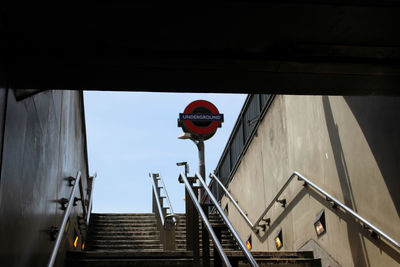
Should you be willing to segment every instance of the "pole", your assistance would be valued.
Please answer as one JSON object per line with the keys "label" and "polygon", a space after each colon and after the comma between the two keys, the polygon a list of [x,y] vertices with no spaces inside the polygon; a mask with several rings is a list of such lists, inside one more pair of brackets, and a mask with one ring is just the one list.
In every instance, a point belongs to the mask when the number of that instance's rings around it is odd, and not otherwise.
{"label": "pole", "polygon": [[[210,260],[209,239],[209,235],[206,229],[204,222],[202,220],[202,250],[203,266],[207,266],[206,267],[210,266]],[[199,139],[196,143],[198,149],[199,161],[199,172],[203,179],[206,179],[205,176],[206,171],[205,166],[205,150],[204,141],[203,139]],[[202,205],[202,209],[204,212],[208,220],[208,206],[206,205]],[[204,190],[200,190],[199,195],[199,199],[198,199],[200,203],[205,191]]]}

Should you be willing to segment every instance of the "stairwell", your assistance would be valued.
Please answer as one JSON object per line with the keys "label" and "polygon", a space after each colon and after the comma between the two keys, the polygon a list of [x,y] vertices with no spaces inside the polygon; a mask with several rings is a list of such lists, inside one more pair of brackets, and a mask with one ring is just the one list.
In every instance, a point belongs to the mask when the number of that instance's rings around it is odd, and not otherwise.
{"label": "stairwell", "polygon": [[[88,231],[87,244],[84,251],[72,251],[67,254],[66,266],[83,266],[92,267],[117,266],[194,266],[193,253],[186,250],[186,226],[184,214],[178,214],[178,223],[175,230],[176,236],[176,251],[164,251],[163,245],[160,241],[160,234],[156,226],[156,216],[152,213],[138,213],[134,214],[92,214]],[[281,267],[306,266],[321,266],[319,259],[313,259],[313,252],[251,252],[260,266],[277,266]],[[213,227],[221,227],[221,243],[233,266],[249,266],[241,251],[239,250],[228,229],[223,223],[218,214],[210,214],[209,219]],[[210,239],[210,244],[211,266],[213,266],[213,245]],[[199,243],[201,248],[201,229],[200,227]]]}

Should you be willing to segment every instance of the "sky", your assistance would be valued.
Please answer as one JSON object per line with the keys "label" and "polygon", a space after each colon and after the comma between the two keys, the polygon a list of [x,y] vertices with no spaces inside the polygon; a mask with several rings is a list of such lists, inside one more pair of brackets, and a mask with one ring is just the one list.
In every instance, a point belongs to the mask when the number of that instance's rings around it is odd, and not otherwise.
{"label": "sky", "polygon": [[152,186],[149,176],[150,172],[160,172],[162,176],[175,212],[184,213],[184,185],[178,182],[179,173],[184,171],[184,167],[177,166],[176,162],[188,161],[190,170],[189,175],[198,171],[198,153],[197,148],[191,140],[183,140],[176,138],[184,131],[177,127],[177,119],[179,115],[191,101],[202,99],[212,102],[224,116],[224,122],[213,137],[205,142],[206,175],[214,170],[224,149],[247,95],[243,94],[219,94],[120,92],[84,91],[86,126],[88,147],[89,171],[92,176],[96,171],[98,175],[95,181],[93,197],[93,213],[131,213],[152,212],[151,196]]}

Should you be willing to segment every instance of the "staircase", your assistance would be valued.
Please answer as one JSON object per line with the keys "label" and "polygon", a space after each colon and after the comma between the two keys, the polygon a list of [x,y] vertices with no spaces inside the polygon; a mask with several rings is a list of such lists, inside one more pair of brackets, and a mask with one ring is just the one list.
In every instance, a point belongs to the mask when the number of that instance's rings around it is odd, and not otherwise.
{"label": "staircase", "polygon": [[[186,233],[185,214],[178,214],[178,223],[176,229],[176,251],[164,251],[163,246],[160,241],[159,234],[156,225],[156,219],[154,213],[139,213],[137,214],[92,214],[88,234],[87,243],[85,251],[72,251],[67,254],[66,266],[84,266],[91,267],[114,266],[193,266],[193,253],[186,250]],[[274,266],[279,267],[288,266],[320,266],[320,260],[314,260],[312,252],[252,252],[253,255],[260,266]],[[216,214],[210,214],[209,220],[214,227],[221,227],[221,243],[227,255],[233,264],[239,266],[248,266],[247,261],[233,239],[228,229],[224,227],[220,217]],[[213,257],[213,244],[210,240],[210,250],[211,260]],[[201,231],[200,229],[199,243],[201,249]],[[210,264],[213,265],[213,259]]]}
{"label": "staircase", "polygon": [[[210,214],[208,219],[215,230],[216,226],[221,228],[221,239],[222,237],[221,244],[225,251],[238,251],[239,248],[229,231],[218,214]],[[178,222],[175,232],[176,236],[176,246],[177,250],[181,251],[186,250],[186,221],[185,214],[177,214]],[[199,237],[200,255],[202,255],[202,233],[201,235],[202,227],[201,220],[199,217]],[[210,242],[210,255],[213,256],[213,243],[210,237],[209,244]]]}

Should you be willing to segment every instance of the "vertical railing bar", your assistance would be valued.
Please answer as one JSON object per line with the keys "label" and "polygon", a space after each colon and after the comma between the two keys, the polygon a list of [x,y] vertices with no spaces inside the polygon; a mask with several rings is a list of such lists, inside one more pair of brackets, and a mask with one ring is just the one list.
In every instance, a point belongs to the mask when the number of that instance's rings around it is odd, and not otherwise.
{"label": "vertical railing bar", "polygon": [[229,192],[218,178],[212,173],[210,174],[210,178],[211,178],[217,182],[228,197],[234,205],[245,220],[250,227],[253,228],[254,228],[254,226],[251,222],[247,216],[237,203]]}
{"label": "vertical railing bar", "polygon": [[186,176],[182,173],[181,172],[180,177],[184,183],[187,190],[192,201],[194,205],[201,217],[214,243],[214,245],[217,249],[218,253],[221,257],[227,267],[230,267],[231,265],[228,258],[225,253],[220,242],[219,242],[217,237],[215,233],[212,228],[212,227],[198,201],[197,200],[196,196],[188,181]]}
{"label": "vertical railing bar", "polygon": [[157,187],[155,181],[154,175],[151,173],[148,175],[151,177],[152,183],[153,191],[155,195],[156,202],[158,210],[160,215],[160,219],[163,226],[164,226],[164,215],[161,204],[159,195],[157,189]]}
{"label": "vertical railing bar", "polygon": [[239,245],[242,251],[245,255],[249,262],[252,266],[258,266],[258,265],[254,258],[251,254],[247,249],[246,246],[240,238],[239,234],[238,234],[229,220],[218,203],[214,196],[203,179],[198,172],[197,174],[196,172],[196,176],[199,180],[201,184],[206,191],[210,199],[218,210],[222,218]]}
{"label": "vertical railing bar", "polygon": [[164,190],[168,204],[170,211],[171,216],[175,217],[175,214],[172,207],[168,193],[166,189],[165,184],[161,175],[159,171],[158,173],[159,177],[162,184],[162,186]]}
{"label": "vertical railing bar", "polygon": [[71,193],[70,196],[67,207],[65,211],[61,225],[59,230],[57,236],[48,264],[48,267],[52,267],[54,264],[58,251],[61,242],[65,229],[68,219],[74,203],[74,197],[78,187],[79,187],[79,183],[81,178],[81,172],[79,171],[75,180],[75,182]]}

